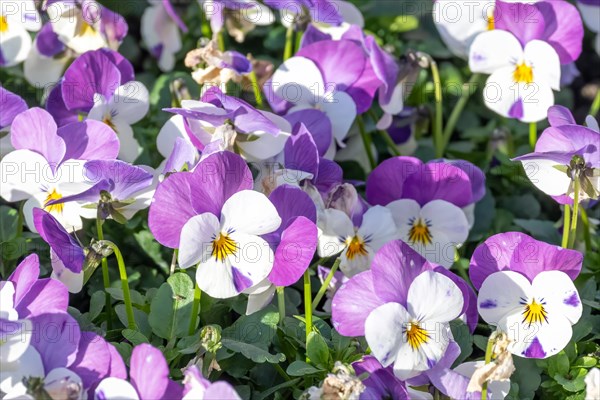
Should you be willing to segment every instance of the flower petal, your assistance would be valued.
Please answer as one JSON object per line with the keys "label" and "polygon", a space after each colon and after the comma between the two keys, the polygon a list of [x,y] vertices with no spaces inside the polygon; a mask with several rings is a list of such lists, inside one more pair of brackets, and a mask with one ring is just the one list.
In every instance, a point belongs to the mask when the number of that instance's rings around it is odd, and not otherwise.
{"label": "flower petal", "polygon": [[210,213],[202,213],[204,214],[194,216],[186,222],[181,231],[180,245],[178,255],[178,261],[180,268],[188,268],[196,264],[209,258],[212,250],[212,244],[215,239],[220,233],[220,225],[219,221],[215,215]]}
{"label": "flower petal", "polygon": [[488,276],[483,283],[479,291],[478,302],[478,310],[483,319],[489,324],[496,325],[507,315],[521,312],[524,307],[522,301],[527,300],[528,296],[531,291],[531,285],[527,279],[522,275],[516,272],[510,271],[503,271],[494,273]]}
{"label": "flower petal", "polygon": [[382,365],[383,367],[387,367],[396,361],[398,353],[403,342],[404,331],[407,323],[411,322],[412,317],[402,305],[397,303],[387,303],[378,307],[370,312],[365,322],[365,337],[373,354]]}
{"label": "flower petal", "polygon": [[419,317],[421,321],[425,321],[431,325],[435,325],[451,321],[456,318],[462,313],[464,301],[462,293],[457,285],[449,278],[439,273],[432,271],[425,271],[415,278],[409,287],[407,299],[408,311],[411,315]]}
{"label": "flower petal", "polygon": [[279,227],[282,222],[275,207],[264,194],[250,190],[243,190],[231,196],[224,204],[221,213],[222,228],[227,229],[231,228],[238,232],[247,234],[258,235],[266,234],[274,231]]}

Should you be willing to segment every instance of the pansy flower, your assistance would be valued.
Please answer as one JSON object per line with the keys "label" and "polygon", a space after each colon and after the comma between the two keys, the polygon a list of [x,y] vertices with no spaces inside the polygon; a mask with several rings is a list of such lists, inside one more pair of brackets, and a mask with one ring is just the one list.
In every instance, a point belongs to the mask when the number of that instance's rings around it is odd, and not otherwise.
{"label": "pansy flower", "polygon": [[83,191],[91,186],[85,177],[84,170],[85,160],[96,159],[114,159],[119,152],[119,143],[114,131],[104,124],[92,120],[70,123],[58,128],[49,113],[39,108],[33,108],[18,115],[14,120],[11,127],[11,142],[15,150],[4,157],[0,163],[4,181],[0,189],[0,196],[10,202],[25,200],[24,211],[25,220],[29,229],[35,231],[32,208],[39,207],[44,208],[55,216],[66,229],[80,229],[82,225],[81,216],[90,214],[77,202],[50,205],[49,202]]}
{"label": "pansy flower", "polygon": [[211,29],[213,33],[213,39],[225,27],[230,35],[239,43],[243,42],[247,33],[253,30],[256,25],[265,26],[272,24],[275,20],[275,16],[271,10],[263,4],[252,0],[200,0],[203,10],[210,22]]}
{"label": "pansy flower", "polygon": [[165,246],[179,249],[178,261],[181,268],[188,268],[197,264],[197,281],[201,289],[213,297],[222,298],[232,297],[259,283],[270,274],[273,264],[273,252],[267,242],[259,236],[275,231],[281,225],[281,219],[272,203],[263,194],[252,191],[253,180],[251,172],[241,157],[231,152],[220,152],[209,156],[199,163],[193,172],[181,172],[170,175],[157,188],[149,215],[149,225],[157,240]]}
{"label": "pansy flower", "polygon": [[11,92],[0,86],[0,108],[2,109],[2,113],[0,113],[0,158],[15,149],[12,146],[9,132],[10,126],[17,115],[27,110],[28,108],[27,104],[21,97],[16,94]]}
{"label": "pansy flower", "polygon": [[184,381],[183,400],[225,399],[230,400],[240,400],[241,398],[232,386],[228,383],[224,381],[219,381],[212,383],[203,377],[197,367],[194,365],[184,370]]}
{"label": "pansy flower", "polygon": [[402,380],[414,377],[431,368],[441,360],[452,337],[447,323],[461,315],[466,314],[468,323],[473,329],[477,322],[475,295],[464,281],[442,267],[430,263],[404,243],[397,240],[384,245],[375,255],[370,269],[354,276],[337,291],[332,303],[332,321],[335,329],[341,334],[347,336],[365,336],[374,355],[384,367],[394,364],[394,374]]}
{"label": "pansy flower", "polygon": [[188,31],[187,27],[175,10],[170,0],[163,1],[149,1],[150,6],[145,8],[141,21],[141,33],[143,40],[152,56],[157,59],[159,68],[163,71],[168,71],[172,70],[175,64],[175,55],[182,47],[180,29],[183,33]]}
{"label": "pansy flower", "polygon": [[104,379],[97,385],[93,399],[98,400],[115,400],[119,399],[142,400],[164,400],[182,397],[183,387],[169,378],[169,367],[161,351],[149,344],[143,343],[135,346],[131,354],[129,373],[129,383],[127,379],[127,372],[119,376],[112,375]]}
{"label": "pansy flower", "polygon": [[134,80],[133,68],[129,62],[117,52],[105,49],[84,53],[69,66],[61,83],[51,93],[46,107],[60,125],[81,119],[81,115],[86,115],[88,119],[101,121],[116,132],[121,143],[120,147],[119,158],[132,163],[142,150],[134,136],[131,125],[142,119],[149,110],[149,94],[145,86],[140,82]]}
{"label": "pansy flower", "polygon": [[572,204],[575,193],[575,181],[579,179],[579,200],[592,199],[597,199],[600,193],[600,133],[597,128],[597,122],[592,118],[587,119],[588,127],[577,125],[570,111],[563,106],[553,106],[548,111],[548,119],[551,126],[544,131],[536,143],[535,152],[514,159],[522,163],[528,178],[534,185],[547,194],[555,197],[558,202],[564,204]]}
{"label": "pansy flower", "polygon": [[[333,138],[342,146],[345,138],[358,112],[357,100],[366,94],[360,90],[360,80],[368,62],[368,58],[359,44],[349,40],[334,41],[330,40],[316,42],[303,48],[293,57],[287,60],[276,70],[271,79],[264,87],[267,99],[274,110],[279,113],[292,112],[309,109],[320,110],[331,121]],[[357,93],[353,93],[355,86]]]}
{"label": "pansy flower", "polygon": [[41,18],[33,0],[22,0],[14,2],[3,1],[0,5],[0,67],[10,67],[18,64],[25,60],[32,46],[32,41],[29,31],[38,31],[41,27]]}
{"label": "pansy flower", "polygon": [[464,162],[463,167],[446,162],[435,161],[424,164],[418,159],[410,157],[395,157],[382,162],[369,176],[367,180],[366,196],[368,203],[385,206],[391,210],[401,239],[407,243],[429,260],[449,268],[454,263],[454,249],[467,239],[469,228],[469,221],[463,209],[473,204],[480,195],[480,184],[474,184],[482,175],[474,165]]}
{"label": "pansy flower", "polygon": [[531,358],[546,358],[558,353],[566,346],[572,335],[572,325],[578,321],[582,313],[582,304],[573,282],[581,270],[583,255],[577,251],[565,249],[538,241],[522,233],[512,232],[492,236],[476,249],[472,257],[469,271],[472,282],[479,289],[478,308],[483,319],[506,333],[511,341],[507,350],[516,355]]}

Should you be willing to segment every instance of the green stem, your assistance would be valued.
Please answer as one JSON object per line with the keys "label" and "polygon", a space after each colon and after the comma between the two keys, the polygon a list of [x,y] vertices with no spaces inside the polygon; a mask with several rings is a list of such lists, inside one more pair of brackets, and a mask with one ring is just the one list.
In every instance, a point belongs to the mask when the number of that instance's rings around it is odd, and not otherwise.
{"label": "green stem", "polygon": [[285,311],[285,298],[284,287],[281,286],[276,288],[277,294],[278,303],[279,319],[279,326],[283,326],[283,321],[285,317],[286,312]]}
{"label": "green stem", "polygon": [[[112,329],[112,312],[111,297],[107,290],[110,286],[110,279],[107,259],[103,258],[101,261],[102,268],[103,284],[105,291],[105,305],[107,316],[107,329],[110,330]],[[104,240],[103,229],[103,220],[97,216],[96,221],[96,225],[98,240]]]}
{"label": "green stem", "polygon": [[452,111],[448,120],[444,128],[443,133],[441,149],[442,153],[444,152],[446,147],[449,142],[456,125],[460,117],[472,94],[471,86],[477,83],[481,76],[481,75],[476,73],[471,76],[468,82],[464,83],[462,89],[461,95],[455,106]]}
{"label": "green stem", "polygon": [[291,380],[290,376],[287,374],[279,364],[272,364],[276,370],[284,379],[284,380],[289,381]]}
{"label": "green stem", "polygon": [[295,48],[295,53],[297,53],[300,49],[303,37],[303,35],[304,35],[302,31],[298,31],[297,33],[296,31]]}
{"label": "green stem", "polygon": [[18,214],[17,224],[16,229],[16,237],[18,238],[22,236],[24,220],[24,216],[23,209],[25,202],[26,201],[22,201],[20,204]]}
{"label": "green stem", "polygon": [[600,90],[598,90],[598,91],[588,114],[592,116],[594,118],[600,109]]}
{"label": "green stem", "polygon": [[313,311],[314,311],[322,299],[326,292],[335,273],[339,267],[341,262],[341,258],[337,258],[322,285],[317,294],[312,302],[313,306]]}
{"label": "green stem", "polygon": [[223,30],[220,30],[217,34],[217,39],[218,47],[220,51],[225,51],[225,43],[223,34]]}
{"label": "green stem", "polygon": [[138,330],[135,322],[133,309],[128,281],[128,278],[123,258],[121,253],[117,245],[109,241],[105,241],[113,250],[114,253],[117,260],[122,288],[127,317],[128,324],[128,328],[134,330]]}
{"label": "green stem", "polygon": [[591,252],[592,250],[592,245],[590,232],[589,221],[586,209],[581,207],[580,212],[580,213],[584,231],[583,233],[584,235],[585,244],[586,248],[586,252]]}
{"label": "green stem", "polygon": [[534,149],[537,142],[537,123],[533,122],[529,124],[529,143],[531,148]]}
{"label": "green stem", "polygon": [[287,28],[286,35],[286,39],[283,58],[283,61],[285,61],[291,57],[292,58],[294,42],[293,44],[294,31],[293,24],[289,24],[291,25]]}
{"label": "green stem", "polygon": [[261,91],[255,71],[254,70],[250,72],[249,76],[252,86],[256,103],[259,109],[263,107],[263,101]]}
{"label": "green stem", "polygon": [[[387,146],[390,152],[394,156],[399,156],[401,155],[397,145],[393,140],[389,134],[387,130],[378,130],[379,134],[381,135]],[[375,112],[372,108],[370,111],[369,109],[369,114],[375,125],[377,124],[378,119]]]}
{"label": "green stem", "polygon": [[435,119],[433,127],[434,141],[435,141],[436,157],[439,158],[443,157],[444,152],[443,143],[443,122],[442,99],[442,91],[441,80],[437,64],[434,60],[430,58],[430,66],[434,85],[435,101]]}
{"label": "green stem", "polygon": [[308,337],[310,332],[312,332],[312,301],[311,284],[309,270],[307,269],[304,274],[304,298],[305,316],[306,330],[306,334],[307,346],[308,344]]}
{"label": "green stem", "polygon": [[371,143],[371,139],[366,130],[362,116],[358,115],[356,119],[365,150],[368,158],[371,169],[375,169],[376,165],[375,159],[372,153]]}
{"label": "green stem", "polygon": [[579,209],[580,179],[578,175],[576,175],[574,183],[574,199],[573,210],[571,218],[571,229],[569,235],[569,243],[568,248],[572,249],[574,246],[576,237],[577,229],[578,215]]}
{"label": "green stem", "polygon": [[[492,358],[492,353],[496,336],[496,334],[492,333],[489,339],[486,347],[485,358],[485,364],[489,364],[491,362]],[[481,399],[483,400],[487,400],[487,390],[488,384],[487,380],[482,384]]]}
{"label": "green stem", "polygon": [[178,253],[178,249],[175,249],[173,253],[172,260],[171,260],[169,276],[173,275],[175,271],[177,263]]}
{"label": "green stem", "polygon": [[194,290],[194,297],[192,307],[192,313],[189,326],[188,333],[190,336],[194,334],[196,329],[197,321],[199,313],[201,296],[202,292],[198,285],[197,281]]}
{"label": "green stem", "polygon": [[568,248],[569,231],[570,227],[570,223],[571,213],[570,206],[567,204],[564,205],[563,218],[563,231],[562,242],[561,246],[564,248]]}

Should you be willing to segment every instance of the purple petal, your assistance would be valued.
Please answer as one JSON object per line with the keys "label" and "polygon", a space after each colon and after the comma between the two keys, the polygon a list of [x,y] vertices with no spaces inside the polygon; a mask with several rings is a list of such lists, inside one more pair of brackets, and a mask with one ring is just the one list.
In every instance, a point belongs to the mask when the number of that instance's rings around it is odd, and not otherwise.
{"label": "purple petal", "polygon": [[72,364],[76,358],[81,335],[78,323],[75,319],[65,312],[61,313],[47,313],[38,315],[31,318],[33,325],[33,331],[31,340],[31,344],[40,354],[44,367],[44,371],[49,371],[55,368],[66,367]]}
{"label": "purple petal", "polygon": [[65,46],[53,29],[52,24],[48,22],[43,25],[41,29],[38,33],[35,40],[35,44],[39,53],[47,57],[53,57],[58,54],[65,50]]}
{"label": "purple petal", "polygon": [[505,2],[501,0],[497,0],[495,4],[494,15],[495,28],[505,30],[511,32],[520,42],[523,48],[528,41],[544,38],[545,20],[543,15],[534,4],[517,3]]}
{"label": "purple petal", "polygon": [[298,187],[287,185],[281,185],[274,190],[269,196],[269,200],[273,203],[282,221],[280,228],[281,231],[286,228],[292,221],[292,219],[298,216],[302,216],[315,223],[317,218],[316,211],[316,206],[308,194]]}
{"label": "purple petal", "polygon": [[163,8],[164,6],[165,10],[170,17],[178,26],[184,33],[188,33],[188,29],[187,27],[183,21],[179,16],[172,5],[170,0],[162,0]]}
{"label": "purple petal", "polygon": [[303,36],[302,37],[301,48],[303,48],[320,41],[328,40],[332,40],[332,36],[322,31],[317,28],[312,24],[308,24]]}
{"label": "purple petal", "polygon": [[0,108],[3,110],[0,113],[0,130],[12,124],[15,117],[28,109],[27,103],[19,96],[11,92],[0,86]]}
{"label": "purple petal", "polygon": [[34,208],[33,211],[35,227],[40,235],[50,246],[66,267],[73,272],[77,273],[81,272],[85,258],[84,251],[80,246],[53,216],[49,213],[39,208]]}
{"label": "purple petal", "polygon": [[574,5],[566,1],[542,1],[534,4],[543,16],[545,28],[543,35],[545,40],[556,50],[559,56],[561,64],[568,64],[577,60],[582,52],[582,45],[584,33],[584,28],[580,13]]}
{"label": "purple petal", "polygon": [[[586,127],[575,125],[564,125],[557,127],[551,127],[546,129],[539,138],[535,149],[536,153],[565,153],[563,154],[571,153],[581,155],[589,166],[596,168],[600,168],[600,133]],[[569,161],[564,164],[569,164]]]}
{"label": "purple petal", "polygon": [[153,175],[141,167],[132,165],[126,162],[119,160],[92,160],[85,163],[85,174],[87,179],[91,182],[97,182],[106,181],[110,182],[112,187],[110,193],[114,199],[125,200],[132,198],[138,192],[149,187],[152,183],[153,179]]}
{"label": "purple petal", "polygon": [[39,153],[47,160],[54,172],[58,166],[62,161],[66,151],[66,145],[63,139],[57,135],[57,126],[50,114],[43,109],[35,107],[28,110],[18,115],[13,121],[11,128],[11,143],[15,149],[27,149]]}
{"label": "purple petal", "polygon": [[310,264],[317,246],[318,236],[317,227],[314,222],[300,215],[292,221],[283,232],[281,236],[281,240],[275,252],[273,267],[268,277],[271,282],[277,286],[289,286],[298,281]]}
{"label": "purple petal", "polygon": [[386,303],[386,302],[380,299],[375,288],[372,271],[368,270],[354,276],[337,291],[332,302],[332,322],[335,329],[342,335],[356,337],[365,335],[365,322],[369,314],[376,308]]}
{"label": "purple petal", "polygon": [[104,52],[100,51],[89,51],[77,58],[69,67],[65,73],[62,85],[62,97],[67,108],[71,110],[80,110],[89,111],[94,105],[94,98],[95,94],[101,94],[105,99],[110,99],[115,91],[121,84],[121,74],[118,68]]}
{"label": "purple petal", "polygon": [[81,332],[81,337],[75,361],[70,365],[70,369],[78,375],[82,380],[84,388],[88,389],[109,375],[111,360],[111,354],[109,350],[107,342],[100,336],[93,332]]}
{"label": "purple petal", "polygon": [[225,68],[234,70],[238,75],[246,74],[252,72],[252,65],[250,61],[247,57],[240,53],[236,51],[227,51],[223,53],[223,58],[221,62],[220,68]]}
{"label": "purple petal", "polygon": [[520,119],[523,118],[524,114],[524,106],[522,98],[518,98],[516,102],[511,106],[508,113],[509,117],[516,119]]}
{"label": "purple petal", "polygon": [[292,134],[285,143],[284,150],[284,164],[286,169],[296,170],[306,172],[312,174],[314,178],[318,174],[319,160],[319,156],[317,148],[313,140],[311,135],[306,128],[301,122],[294,127]]}
{"label": "purple petal", "polygon": [[315,109],[306,109],[286,114],[285,118],[290,124],[293,127],[299,123],[303,123],[308,131],[311,135],[321,157],[325,155],[329,148],[333,139],[331,122],[322,111]]}
{"label": "purple petal", "polygon": [[472,194],[472,198],[473,202],[477,202],[485,196],[486,190],[485,184],[486,180],[485,175],[482,170],[473,164],[465,160],[458,160],[438,159],[430,162],[444,162],[455,166],[459,168],[466,173],[469,179],[471,184]]}
{"label": "purple petal", "polygon": [[378,45],[373,36],[367,36],[365,40],[365,44],[369,50],[370,54],[370,63],[375,74],[381,82],[380,95],[379,99],[382,104],[389,104],[398,79],[399,71],[399,67],[397,62],[390,54],[386,52]]}
{"label": "purple petal", "polygon": [[51,312],[66,312],[69,301],[69,296],[67,287],[59,281],[49,278],[37,280],[31,287],[29,291],[22,298],[18,304],[16,303],[15,308],[21,318],[26,318]]}
{"label": "purple petal", "polygon": [[523,233],[517,232],[510,232],[495,235],[487,239],[484,243],[477,247],[471,259],[469,274],[475,288],[479,289],[486,278],[493,273],[505,270],[515,271],[521,273],[531,281],[541,272],[551,270],[558,270],[564,272],[574,281],[581,271],[583,257],[580,252],[563,248],[538,241]]}
{"label": "purple petal", "polygon": [[281,115],[286,113],[293,105],[293,104],[282,98],[278,96],[275,92],[273,85],[272,79],[268,79],[265,83],[263,87],[263,91],[265,99],[267,100],[272,110],[276,113]]}
{"label": "purple petal", "polygon": [[177,137],[173,149],[166,161],[163,173],[174,172],[181,171],[186,164],[189,171],[194,168],[198,153],[198,152],[194,146],[187,140],[181,137]]}
{"label": "purple petal", "polygon": [[393,201],[404,198],[404,182],[407,176],[416,172],[421,168],[422,162],[416,158],[410,157],[395,157],[384,161],[376,168],[372,171],[367,180],[366,189],[366,193],[367,201],[373,205],[386,205]]}
{"label": "purple petal", "polygon": [[38,279],[40,271],[39,262],[39,257],[35,254],[31,254],[24,259],[17,267],[13,273],[9,276],[8,281],[12,282],[15,290],[14,299],[14,305],[18,306],[19,304],[28,293]]}
{"label": "purple petal", "polygon": [[190,110],[183,108],[166,108],[162,110],[164,111],[180,115],[186,118],[188,118],[207,122],[213,125],[220,125],[224,124],[228,120],[233,119],[236,113],[236,110],[229,112],[226,114],[214,114],[201,111],[194,110]]}
{"label": "purple petal", "polygon": [[541,359],[546,357],[546,353],[541,345],[541,344],[536,336],[531,343],[531,345],[524,351],[523,355],[528,358],[537,358]]}
{"label": "purple petal", "polygon": [[141,399],[160,399],[165,395],[169,382],[169,369],[165,359],[161,351],[154,347],[148,344],[140,344],[134,348],[131,357],[130,366],[130,377],[131,383],[136,389]]}
{"label": "purple petal", "polygon": [[242,273],[239,269],[234,266],[233,265],[231,269],[232,271],[233,280],[235,288],[239,292],[241,292],[247,289],[252,286],[253,283],[252,280]]}
{"label": "purple petal", "polygon": [[122,379],[127,379],[127,370],[123,360],[120,354],[117,350],[116,347],[109,343],[107,343],[108,350],[110,354],[110,359],[109,374],[108,376],[114,377]]}
{"label": "purple petal", "polygon": [[121,76],[121,85],[128,82],[135,80],[135,75],[133,66],[130,61],[118,52],[107,48],[103,48],[96,51],[100,52],[110,60],[117,67],[120,72]]}
{"label": "purple petal", "polygon": [[75,110],[69,110],[65,104],[62,91],[62,83],[58,83],[51,91],[46,102],[46,109],[52,116],[58,125],[60,126],[79,121],[79,113]]}
{"label": "purple petal", "polygon": [[361,76],[365,68],[366,58],[364,51],[357,43],[347,40],[343,40],[335,41],[334,40],[317,42],[301,49],[296,55],[307,58],[315,63],[321,72],[327,89],[328,90],[344,91],[353,85]]}
{"label": "purple petal", "polygon": [[467,325],[472,333],[473,333],[477,325],[479,317],[477,306],[477,296],[474,291],[463,279],[444,267],[435,267],[435,272],[441,273],[450,279],[458,286],[462,293],[464,302],[461,314],[465,314]]}
{"label": "purple petal", "polygon": [[117,13],[112,11],[104,6],[100,6],[101,15],[100,24],[100,30],[110,43],[110,44],[119,45],[128,33],[128,25],[124,17]]}
{"label": "purple petal", "polygon": [[120,145],[119,139],[114,131],[107,125],[99,121],[91,120],[85,120],[87,121],[70,123],[59,128],[57,133],[64,141],[67,147],[66,148],[65,160],[73,159],[84,160],[107,160],[114,159],[118,156]]}
{"label": "purple petal", "polygon": [[559,105],[555,105],[548,109],[548,121],[552,127],[558,127],[562,125],[576,125],[576,122],[571,112],[568,108]]}
{"label": "purple petal", "polygon": [[321,193],[325,193],[330,190],[333,186],[338,184],[342,182],[343,176],[343,170],[336,162],[323,158],[320,159],[318,172],[316,178],[313,178],[313,183]]}

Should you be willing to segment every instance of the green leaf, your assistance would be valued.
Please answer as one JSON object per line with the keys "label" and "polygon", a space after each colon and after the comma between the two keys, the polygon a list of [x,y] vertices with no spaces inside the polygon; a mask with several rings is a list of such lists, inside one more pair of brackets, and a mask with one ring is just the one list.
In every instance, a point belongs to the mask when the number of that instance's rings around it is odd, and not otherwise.
{"label": "green leaf", "polygon": [[279,392],[284,389],[296,386],[300,381],[302,379],[298,378],[296,378],[275,386],[255,396],[255,400],[263,400],[268,398],[272,395]]}
{"label": "green leaf", "polygon": [[515,219],[514,223],[529,232],[536,239],[550,243],[559,245],[561,241],[561,238],[558,232],[555,228],[553,222],[545,220],[525,219]]}
{"label": "green leaf", "polygon": [[553,376],[554,380],[560,384],[566,391],[571,392],[578,392],[585,389],[586,386],[585,381],[585,376],[578,376],[573,379],[569,379],[559,374]]}
{"label": "green leaf", "polygon": [[133,347],[143,343],[147,343],[149,342],[147,337],[140,332],[135,330],[129,329],[124,329],[122,332],[123,337],[127,339],[128,341],[132,343]]}
{"label": "green leaf", "polygon": [[92,294],[90,299],[89,316],[90,320],[93,320],[100,314],[104,307],[106,302],[106,297],[104,291],[97,291]]}
{"label": "green leaf", "polygon": [[[113,299],[120,301],[124,301],[124,297],[123,293],[122,288],[118,287],[110,287],[105,290],[110,294]],[[132,303],[141,306],[145,304],[144,296],[135,290],[130,290],[130,295]]]}
{"label": "green leaf", "polygon": [[166,282],[162,284],[152,301],[148,321],[154,333],[161,338],[169,340],[179,337],[187,336],[192,309],[194,285],[190,277],[185,272],[180,272],[175,274],[168,278]]}
{"label": "green leaf", "polygon": [[[152,334],[152,330],[149,324],[148,319],[148,315],[144,312],[134,307],[133,311],[134,315],[134,319],[139,330],[141,332],[147,337],[148,337]],[[125,326],[127,326],[127,314],[126,309],[124,304],[117,304],[114,308],[116,314],[120,322]]]}
{"label": "green leaf", "polygon": [[237,319],[233,324],[222,331],[222,337],[246,343],[253,344],[261,348],[266,350],[275,336],[279,315],[274,306],[271,306],[250,315],[244,315]]}
{"label": "green leaf", "polygon": [[564,376],[569,372],[570,365],[568,357],[564,350],[557,354],[547,359],[548,365],[548,373],[550,376],[554,376],[557,374]]}
{"label": "green leaf", "polygon": [[161,252],[162,247],[155,239],[151,232],[147,230],[143,230],[134,234],[134,238],[147,255],[165,272],[169,271],[170,267],[167,263],[163,258]]}
{"label": "green leaf", "polygon": [[470,356],[473,350],[473,338],[469,331],[469,329],[465,323],[460,320],[455,320],[450,322],[450,327],[454,338],[461,350],[461,354],[460,355],[455,362],[456,365],[461,363],[468,357]]}
{"label": "green leaf", "polygon": [[329,361],[329,348],[326,342],[320,334],[316,332],[310,332],[308,336],[307,345],[307,354],[310,360],[313,364],[327,368]]}
{"label": "green leaf", "polygon": [[245,357],[257,363],[262,363],[267,362],[275,364],[285,361],[286,357],[283,353],[271,354],[270,352],[255,345],[225,338],[222,341],[222,345],[226,348],[237,353],[241,353]]}
{"label": "green leaf", "polygon": [[520,399],[535,399],[535,393],[539,387],[541,382],[541,369],[536,364],[535,360],[518,357],[513,357],[513,361],[516,369],[511,378],[511,382],[518,384],[519,392],[517,398]]}
{"label": "green leaf", "polygon": [[9,241],[15,237],[17,232],[18,216],[18,210],[11,207],[6,206],[2,205],[4,206],[0,206],[0,242],[5,242]]}
{"label": "green leaf", "polygon": [[25,237],[16,237],[8,241],[0,243],[0,255],[2,259],[9,260],[16,260],[23,255],[24,255],[27,250],[27,243]]}
{"label": "green leaf", "polygon": [[301,361],[294,361],[288,366],[286,371],[288,375],[293,376],[303,376],[316,374],[324,371],[313,366],[305,362]]}
{"label": "green leaf", "polygon": [[573,367],[579,367],[590,368],[595,367],[598,362],[598,360],[594,357],[588,356],[584,356],[579,358],[574,362]]}

